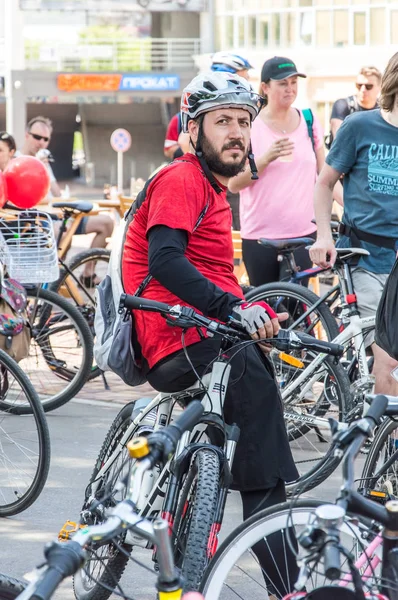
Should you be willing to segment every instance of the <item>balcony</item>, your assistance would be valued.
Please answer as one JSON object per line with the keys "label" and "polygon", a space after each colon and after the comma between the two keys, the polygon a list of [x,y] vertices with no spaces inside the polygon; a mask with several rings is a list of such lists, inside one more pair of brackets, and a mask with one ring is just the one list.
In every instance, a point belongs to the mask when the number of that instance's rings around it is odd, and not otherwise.
{"label": "balcony", "polygon": [[96,38],[94,42],[86,41],[75,44],[65,44],[65,42],[42,42],[34,40],[25,40],[25,68],[31,70],[74,72],[85,71],[95,72],[110,71],[114,72],[153,71],[189,70],[195,68],[194,56],[201,53],[200,38],[149,38],[113,40]]}

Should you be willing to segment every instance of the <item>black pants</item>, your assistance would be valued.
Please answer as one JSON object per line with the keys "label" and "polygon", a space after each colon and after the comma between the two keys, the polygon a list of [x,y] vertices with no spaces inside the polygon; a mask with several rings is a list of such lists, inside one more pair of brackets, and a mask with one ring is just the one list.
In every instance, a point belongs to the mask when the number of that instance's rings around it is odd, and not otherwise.
{"label": "black pants", "polygon": [[[270,362],[254,344],[246,347],[231,360],[231,372],[225,399],[224,414],[227,423],[236,423],[240,428],[240,438],[237,445],[233,467],[233,488],[242,491],[272,489],[279,480],[288,481],[296,480],[298,474],[291,453],[284,422],[282,402]],[[155,389],[165,392],[181,391],[196,382],[196,377],[183,352],[179,351],[157,363],[148,373],[148,381]],[[220,338],[210,338],[188,347],[187,352],[198,374],[202,376],[208,366],[218,355],[220,347]]]}
{"label": "black pants", "polygon": [[[257,286],[282,280],[288,278],[287,263],[284,261],[278,262],[278,251],[270,247],[263,246],[255,240],[242,239],[242,257],[252,286]],[[310,268],[312,265],[308,250],[302,247],[294,252],[296,264],[303,270]],[[316,238],[316,233],[305,236]],[[308,280],[303,280],[302,283],[308,285]]]}

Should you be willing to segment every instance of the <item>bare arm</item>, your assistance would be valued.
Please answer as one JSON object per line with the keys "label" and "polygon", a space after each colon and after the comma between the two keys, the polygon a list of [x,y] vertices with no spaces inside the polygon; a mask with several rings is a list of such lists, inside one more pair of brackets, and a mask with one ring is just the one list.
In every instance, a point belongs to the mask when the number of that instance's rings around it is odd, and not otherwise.
{"label": "bare arm", "polygon": [[54,197],[59,198],[61,197],[61,191],[57,181],[52,181],[50,187],[51,193],[52,193]]}
{"label": "bare arm", "polygon": [[319,174],[321,171],[325,162],[325,152],[323,146],[322,146],[315,151],[316,158],[317,172]]}
{"label": "bare arm", "polygon": [[[261,155],[255,157],[255,160],[259,177],[262,173],[270,163],[278,158],[292,154],[294,147],[294,143],[288,138],[280,138],[270,146],[266,152]],[[251,178],[252,176],[249,164],[247,163],[244,171],[235,177],[231,178],[228,186],[230,191],[233,193],[238,193],[243,189],[252,185],[256,181]]]}
{"label": "bare arm", "polygon": [[333,137],[333,139],[335,139],[337,131],[341,126],[344,120],[336,118],[332,118],[330,122],[331,126],[331,130]]}
{"label": "bare arm", "polygon": [[340,176],[340,173],[325,163],[315,185],[314,200],[315,217],[317,225],[317,240],[310,250],[310,256],[313,262],[322,267],[332,266],[335,263],[336,253],[330,227],[330,223],[333,201],[333,189]]}

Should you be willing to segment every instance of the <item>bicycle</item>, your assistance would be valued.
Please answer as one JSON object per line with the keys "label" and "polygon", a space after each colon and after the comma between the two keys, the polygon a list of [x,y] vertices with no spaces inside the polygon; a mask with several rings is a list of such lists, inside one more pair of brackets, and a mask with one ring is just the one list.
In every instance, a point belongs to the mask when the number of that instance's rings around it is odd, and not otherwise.
{"label": "bicycle", "polygon": [[[153,516],[160,513],[168,520],[174,536],[174,548],[177,564],[181,569],[188,589],[197,589],[205,566],[216,550],[219,531],[221,527],[227,494],[231,481],[231,468],[239,433],[237,425],[226,425],[223,420],[223,407],[230,369],[225,350],[244,339],[248,344],[247,334],[232,327],[209,319],[186,307],[170,307],[165,304],[124,294],[121,298],[121,310],[152,310],[164,315],[170,324],[185,329],[189,327],[204,327],[215,335],[220,335],[223,340],[219,357],[211,364],[211,371],[186,390],[175,393],[160,393],[142,408],[131,403],[123,408],[114,420],[102,447],[86,491],[82,512],[83,522],[89,522],[102,517],[90,508],[104,488],[112,490],[123,467],[127,444],[136,436],[159,431],[171,421],[174,404],[184,406],[194,398],[200,398],[205,410],[203,420],[192,432],[183,436],[174,455],[161,471],[157,466],[143,481],[137,507],[142,516]],[[290,347],[302,348],[308,345],[316,350],[338,355],[343,349],[339,346],[315,340],[310,336],[298,336],[283,332],[283,338],[277,338],[268,342],[282,347],[285,352]],[[106,556],[116,578],[120,578],[128,561],[128,555],[134,545],[142,545],[142,541],[131,535],[126,535],[123,554],[111,546],[105,549],[102,558]],[[97,597],[98,587],[82,579],[74,586],[78,600],[90,600]],[[91,562],[93,570],[102,568],[93,556]],[[117,489],[113,501],[118,499]]]}
{"label": "bicycle", "polygon": [[[350,422],[362,414],[365,406],[365,397],[373,391],[374,379],[370,372],[371,364],[366,354],[365,343],[366,334],[372,331],[375,325],[375,316],[361,318],[358,312],[350,268],[351,260],[368,253],[365,249],[342,249],[338,248],[335,269],[340,282],[311,305],[305,305],[301,315],[286,326],[288,330],[312,332],[312,326],[308,329],[306,325],[306,316],[321,309],[328,311],[325,301],[326,297],[332,302],[340,297],[339,316],[341,323],[340,332],[333,338],[333,342],[344,345],[346,349],[345,359],[340,363],[346,366],[344,376],[346,390],[338,419]],[[311,377],[317,377],[318,369],[322,369],[326,358],[320,354],[313,359],[309,356],[307,361],[303,361],[301,354],[296,354],[297,364],[287,363],[278,359],[274,363],[285,407],[286,417],[296,424],[294,432],[302,448],[311,448],[315,453],[314,434],[320,431],[324,440],[323,447],[318,444],[318,451],[323,458],[329,453],[331,441],[328,436],[329,428],[326,416],[331,416],[330,412],[322,414],[316,408],[320,401],[314,403],[314,390]],[[275,283],[263,286],[249,293],[247,297],[250,301],[265,300],[279,312],[285,311],[290,298],[297,298],[303,307],[306,301],[308,289],[303,293],[304,287],[292,284]],[[333,389],[333,381],[326,389],[326,397]],[[334,461],[330,456],[332,471]],[[276,356],[271,352],[271,360]]]}
{"label": "bicycle", "polygon": [[[335,431],[336,452],[344,456],[343,465],[343,485],[335,505],[311,500],[294,500],[256,514],[231,533],[220,547],[205,573],[201,586],[206,600],[222,598],[237,597],[222,594],[236,591],[240,598],[253,597],[255,585],[263,594],[266,589],[277,590],[276,595],[285,600],[336,600],[365,599],[364,589],[371,591],[367,598],[396,600],[398,591],[396,579],[391,571],[396,568],[396,549],[398,545],[397,526],[397,502],[391,502],[382,506],[354,491],[354,461],[365,441],[370,438],[383,415],[398,415],[398,400],[379,395],[375,397],[366,416],[346,428]],[[276,549],[273,559],[278,560],[279,574],[270,580],[270,571],[264,572],[256,557],[252,560],[253,555],[260,552],[264,539],[267,547]],[[278,553],[278,540],[285,553]],[[326,586],[326,580],[330,580],[332,584]]]}
{"label": "bicycle", "polygon": [[[50,441],[48,428],[45,415],[39,398],[29,379],[19,365],[2,350],[0,350],[0,395],[1,401],[0,410],[0,518],[17,514],[28,508],[39,496],[46,482],[50,464]],[[29,415],[21,416],[21,405],[29,408]]]}
{"label": "bicycle", "polygon": [[1,573],[0,574],[0,600],[12,600],[15,598],[25,589],[26,585],[25,583],[21,581]]}
{"label": "bicycle", "polygon": [[[182,436],[194,426],[204,411],[200,402],[193,402],[174,423],[147,437],[134,440],[128,447],[130,456],[134,461],[131,471],[131,477],[125,478],[118,483],[118,488],[125,491],[125,499],[107,510],[100,524],[93,524],[80,527],[68,522],[57,538],[62,541],[48,543],[44,551],[45,561],[37,569],[32,580],[20,594],[14,594],[15,590],[10,589],[9,599],[27,600],[31,598],[45,600],[50,599],[62,581],[80,570],[90,569],[90,553],[101,552],[102,545],[113,539],[118,539],[132,533],[156,547],[157,580],[156,585],[160,600],[177,600],[181,598],[183,581],[179,572],[175,567],[169,534],[169,525],[166,519],[146,517],[139,514],[136,507],[140,494],[143,480],[156,464],[166,464],[169,456],[174,452]],[[124,592],[121,586],[117,584],[117,594],[126,600],[132,600],[130,595]],[[110,586],[105,579],[100,579],[101,590],[109,594]],[[112,583],[112,571],[109,567],[108,578]],[[97,595],[98,600],[103,596]]]}

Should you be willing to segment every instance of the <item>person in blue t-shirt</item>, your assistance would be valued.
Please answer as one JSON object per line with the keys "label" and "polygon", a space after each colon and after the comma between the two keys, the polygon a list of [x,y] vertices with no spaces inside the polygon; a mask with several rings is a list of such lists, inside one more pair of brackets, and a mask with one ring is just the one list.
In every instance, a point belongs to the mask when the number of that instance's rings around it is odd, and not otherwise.
{"label": "person in blue t-shirt", "polygon": [[[382,78],[379,109],[355,113],[347,117],[340,128],[315,187],[315,213],[318,229],[317,240],[310,250],[310,255],[313,262],[323,267],[334,265],[336,253],[330,229],[330,220],[332,205],[332,189],[343,173],[344,198],[343,233],[336,244],[341,247],[362,247],[370,252],[369,256],[362,257],[353,272],[353,281],[360,317],[367,317],[375,314],[386,280],[395,260],[398,247],[398,52],[390,60]],[[398,384],[390,373],[398,364],[374,343],[374,336],[365,343],[371,343],[375,360],[373,373],[376,377],[375,391],[398,396]]]}

